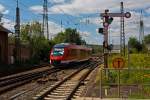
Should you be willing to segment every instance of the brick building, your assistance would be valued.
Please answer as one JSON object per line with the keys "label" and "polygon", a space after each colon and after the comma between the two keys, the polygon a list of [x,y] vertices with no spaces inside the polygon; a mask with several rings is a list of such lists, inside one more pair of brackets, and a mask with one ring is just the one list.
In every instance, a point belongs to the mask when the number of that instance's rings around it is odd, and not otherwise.
{"label": "brick building", "polygon": [[[30,59],[30,50],[28,46],[29,45],[23,45],[19,46],[21,47],[21,56],[20,54],[21,58],[21,61],[25,61],[29,59]],[[15,48],[15,44],[11,43],[11,45],[9,42],[8,49],[8,64],[12,64],[13,61],[11,61],[13,56],[13,52]]]}
{"label": "brick building", "polygon": [[7,64],[8,64],[8,33],[10,33],[12,32],[2,26],[0,24],[0,63]]}
{"label": "brick building", "polygon": [[[11,64],[12,63],[11,59],[12,60],[14,48],[15,48],[15,44],[10,44],[8,41],[8,34],[11,33],[12,33],[12,32],[0,25],[0,63],[3,64]],[[21,59],[22,61],[26,60],[30,58],[30,51],[28,46],[26,45],[21,45]]]}

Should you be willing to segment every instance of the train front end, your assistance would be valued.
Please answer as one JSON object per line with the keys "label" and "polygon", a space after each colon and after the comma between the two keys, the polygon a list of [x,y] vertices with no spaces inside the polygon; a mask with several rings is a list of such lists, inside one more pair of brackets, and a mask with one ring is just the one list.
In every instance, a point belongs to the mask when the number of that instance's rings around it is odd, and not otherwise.
{"label": "train front end", "polygon": [[56,46],[58,45],[54,46],[52,50],[51,49],[50,58],[50,64],[54,65],[55,66],[60,65],[62,60],[63,60],[64,56],[65,49],[64,46]]}

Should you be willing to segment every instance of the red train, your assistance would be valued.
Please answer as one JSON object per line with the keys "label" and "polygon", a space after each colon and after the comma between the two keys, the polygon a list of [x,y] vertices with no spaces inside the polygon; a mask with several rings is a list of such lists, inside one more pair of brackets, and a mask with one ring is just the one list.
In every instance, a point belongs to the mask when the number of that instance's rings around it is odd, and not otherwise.
{"label": "red train", "polygon": [[50,55],[50,63],[55,66],[55,65],[64,64],[68,64],[72,62],[79,62],[89,60],[92,52],[92,49],[81,45],[78,45],[66,43],[62,43],[60,44],[56,44],[52,49]]}

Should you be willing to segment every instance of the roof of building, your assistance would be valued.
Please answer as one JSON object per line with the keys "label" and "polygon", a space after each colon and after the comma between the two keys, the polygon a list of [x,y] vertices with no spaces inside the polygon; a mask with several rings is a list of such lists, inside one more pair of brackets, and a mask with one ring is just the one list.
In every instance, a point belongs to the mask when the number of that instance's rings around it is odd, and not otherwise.
{"label": "roof of building", "polygon": [[11,31],[0,25],[0,31],[2,31],[8,33],[13,33]]}

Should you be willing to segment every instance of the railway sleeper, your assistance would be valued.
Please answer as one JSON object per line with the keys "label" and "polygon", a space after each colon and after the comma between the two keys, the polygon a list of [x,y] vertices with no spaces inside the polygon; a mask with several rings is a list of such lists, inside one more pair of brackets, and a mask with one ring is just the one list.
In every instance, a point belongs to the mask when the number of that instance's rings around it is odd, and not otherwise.
{"label": "railway sleeper", "polygon": [[[54,100],[53,98],[45,97],[44,100]],[[65,99],[59,99],[61,98],[57,99],[55,97],[55,100],[63,100]]]}
{"label": "railway sleeper", "polygon": [[62,84],[61,86],[65,87],[74,86],[76,85],[74,84]]}
{"label": "railway sleeper", "polygon": [[66,86],[61,86],[57,88],[67,88],[65,89],[69,88],[72,88],[76,86],[74,85],[70,85]]}
{"label": "railway sleeper", "polygon": [[77,95],[75,96],[72,97],[74,98],[79,98],[81,96]]}
{"label": "railway sleeper", "polygon": [[64,92],[65,91],[70,91],[74,88],[57,88],[56,90]]}
{"label": "railway sleeper", "polygon": [[76,84],[69,84],[71,83],[67,84],[68,83],[60,85],[61,86],[71,86]]}
{"label": "railway sleeper", "polygon": [[[54,90],[55,93],[62,93],[62,91]],[[70,93],[70,91],[63,91],[63,93]]]}
{"label": "railway sleeper", "polygon": [[63,94],[61,93],[62,94],[55,92],[51,93],[53,95],[68,95],[70,93],[68,92],[64,92]]}
{"label": "railway sleeper", "polygon": [[47,97],[52,98],[66,98],[66,95],[50,95],[52,94],[48,95]]}
{"label": "railway sleeper", "polygon": [[77,95],[73,95],[73,98],[80,97],[82,95],[78,94],[79,95],[75,94]]}
{"label": "railway sleeper", "polygon": [[81,94],[82,91],[78,91],[73,95],[77,95]]}

